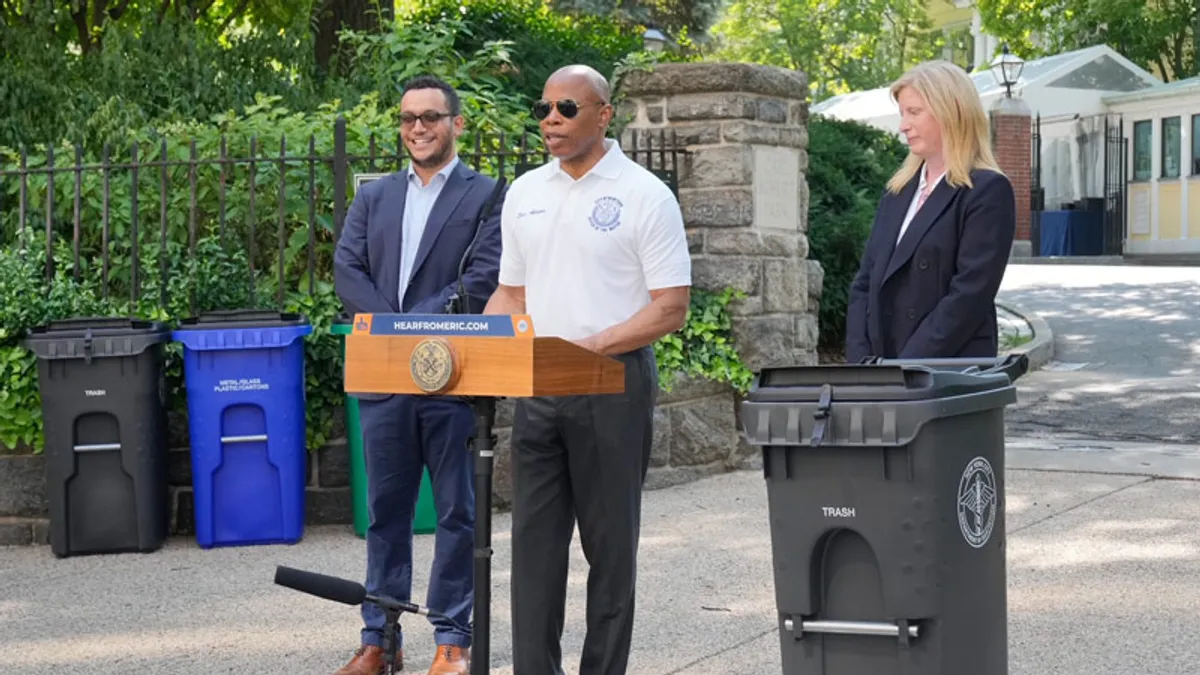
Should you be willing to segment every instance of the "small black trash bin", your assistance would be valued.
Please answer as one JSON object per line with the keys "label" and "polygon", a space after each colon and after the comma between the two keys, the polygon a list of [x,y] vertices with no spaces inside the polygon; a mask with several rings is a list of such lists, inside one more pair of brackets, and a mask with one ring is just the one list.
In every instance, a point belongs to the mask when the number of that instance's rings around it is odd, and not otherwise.
{"label": "small black trash bin", "polygon": [[165,541],[168,525],[166,392],[163,372],[164,344],[171,339],[170,329],[161,323],[119,318],[80,318],[53,322],[31,330],[25,344],[39,358],[39,379],[45,435],[44,450],[52,552],[59,557],[79,554],[156,551]]}
{"label": "small black trash bin", "polygon": [[742,419],[748,442],[761,447],[768,496],[783,675],[963,675],[1003,675],[1007,673],[1007,620],[1004,496],[1004,409],[1017,400],[1013,381],[1026,371],[1025,356],[991,361],[881,361],[861,365],[771,368],[761,372],[743,404]]}

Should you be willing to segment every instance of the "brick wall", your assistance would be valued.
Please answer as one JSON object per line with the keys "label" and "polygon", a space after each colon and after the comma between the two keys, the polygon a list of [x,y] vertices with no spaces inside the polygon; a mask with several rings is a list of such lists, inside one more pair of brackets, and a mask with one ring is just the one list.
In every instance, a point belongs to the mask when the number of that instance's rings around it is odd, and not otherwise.
{"label": "brick wall", "polygon": [[993,143],[997,160],[1002,170],[1009,178],[1013,186],[1017,202],[1016,225],[1016,239],[1028,241],[1030,237],[1031,215],[1031,175],[1032,171],[1031,142],[1031,117],[1027,114],[1015,114],[996,111],[992,113],[994,134]]}

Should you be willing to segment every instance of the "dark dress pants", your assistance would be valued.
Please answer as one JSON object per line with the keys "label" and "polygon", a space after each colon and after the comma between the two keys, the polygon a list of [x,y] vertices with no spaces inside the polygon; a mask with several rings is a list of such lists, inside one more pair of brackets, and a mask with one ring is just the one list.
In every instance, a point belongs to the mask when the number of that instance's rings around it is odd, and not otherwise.
{"label": "dark dress pants", "polygon": [[[474,462],[466,444],[475,431],[475,419],[470,405],[456,400],[397,395],[384,400],[360,400],[367,482],[369,524],[366,535],[367,553],[366,590],[372,593],[411,603],[413,522],[423,469],[428,466],[437,515],[434,556],[425,605],[448,616],[452,620],[432,619],[436,643],[469,647],[473,592]],[[384,612],[372,604],[364,602],[362,644],[382,646]],[[398,632],[397,649],[404,644]]]}
{"label": "dark dress pants", "polygon": [[586,632],[579,675],[621,675],[626,673],[634,621],[636,572],[643,484],[649,464],[658,381],[653,350],[647,348],[616,357],[626,365],[626,390],[623,394],[520,399],[516,404],[512,440],[513,511],[512,608],[515,675],[561,675],[561,636],[563,631],[570,542],[577,519],[583,551],[588,562]]}

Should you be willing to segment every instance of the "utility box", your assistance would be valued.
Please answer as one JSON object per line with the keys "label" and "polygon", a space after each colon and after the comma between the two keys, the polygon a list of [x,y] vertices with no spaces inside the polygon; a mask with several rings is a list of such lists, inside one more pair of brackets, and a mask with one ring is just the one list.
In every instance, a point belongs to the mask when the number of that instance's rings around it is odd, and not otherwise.
{"label": "utility box", "polygon": [[999,360],[881,361],[860,365],[768,368],[759,374],[741,410],[746,439],[761,449],[768,494],[775,585],[784,675],[1005,675],[1007,671],[1007,623],[1004,491],[1005,407],[1017,400],[1013,381],[1025,371],[1027,361],[1024,356]]}

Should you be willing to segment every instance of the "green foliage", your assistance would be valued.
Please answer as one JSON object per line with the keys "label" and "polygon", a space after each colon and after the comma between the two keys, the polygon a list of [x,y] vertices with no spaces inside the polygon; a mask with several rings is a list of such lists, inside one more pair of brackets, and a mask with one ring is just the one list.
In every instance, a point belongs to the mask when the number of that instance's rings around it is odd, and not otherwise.
{"label": "green foliage", "polygon": [[342,43],[353,49],[356,66],[350,79],[344,85],[351,91],[377,92],[381,106],[394,108],[397,115],[404,82],[417,75],[435,73],[454,86],[460,97],[467,127],[462,142],[471,146],[477,137],[488,138],[502,130],[511,133],[528,124],[531,130],[536,128],[527,114],[527,100],[509,86],[504,74],[514,68],[511,40],[487,40],[465,47],[459,43],[471,30],[466,21],[455,16],[450,16],[436,24],[406,23],[398,18],[388,31],[376,34],[346,32]]}
{"label": "green foliage", "polygon": [[513,53],[512,67],[503,73],[504,79],[516,92],[530,101],[540,96],[544,82],[555,69],[568,64],[584,64],[592,66],[607,76],[612,74],[614,64],[628,54],[642,49],[642,27],[605,16],[582,15],[574,16],[556,13],[544,0],[431,0],[427,2],[405,2],[397,11],[400,20],[410,22],[425,30],[435,30],[444,22],[462,20],[462,28],[456,31],[456,49],[469,53],[481,49],[490,42],[505,41]]}
{"label": "green foliage", "polygon": [[266,99],[288,110],[311,111],[343,100],[351,105],[373,93],[384,110],[399,102],[399,87],[411,74],[434,73],[452,81],[467,97],[468,122],[479,119],[512,132],[520,125],[508,114],[525,111],[551,70],[568,63],[589,63],[607,74],[618,59],[641,48],[641,28],[604,16],[569,16],[555,13],[541,0],[444,0],[412,6],[381,32],[344,30],[340,36],[342,64],[328,75],[315,63],[313,30],[308,13],[275,0],[252,0],[245,25],[225,25],[232,10],[219,1],[204,20],[132,10],[119,21],[105,21],[93,45],[82,54],[74,49],[74,27],[66,12],[36,13],[7,23],[0,7],[0,147],[64,142],[81,143],[92,157],[108,142],[120,157],[131,140],[129,132],[191,122],[206,124],[219,115],[238,114]]}
{"label": "green foliage", "polygon": [[31,352],[20,346],[0,346],[0,454],[6,449],[40,448],[41,430],[41,413],[37,379],[37,360]]}
{"label": "green foliage", "polygon": [[169,16],[160,22],[153,14],[109,23],[103,31],[103,42],[88,54],[73,54],[65,44],[55,49],[48,33],[54,29],[43,20],[6,24],[0,21],[0,145],[14,146],[65,140],[84,142],[96,152],[105,141],[121,146],[126,129],[192,119],[206,120],[214,114],[252,104],[257,96],[282,96],[288,105],[306,109],[317,106],[326,95],[312,74],[310,38],[305,30],[275,30],[254,28],[225,32],[214,26]]}
{"label": "green foliage", "polygon": [[[4,422],[0,436],[0,448],[28,446],[40,450],[43,441],[40,394],[38,388],[36,358],[21,344],[30,329],[57,320],[82,317],[131,317],[165,322],[169,326],[180,319],[205,311],[252,306],[252,285],[246,258],[240,250],[224,248],[216,237],[200,238],[193,253],[188,253],[185,242],[167,242],[168,274],[164,278],[157,263],[158,249],[146,246],[142,254],[150,263],[140,297],[105,296],[97,275],[82,274],[77,282],[71,265],[58,266],[51,280],[44,278],[44,241],[40,233],[32,234],[29,249],[14,246],[0,248],[0,421]],[[182,370],[182,346],[171,342],[165,352],[164,372],[168,390],[168,409],[186,414],[186,396]],[[70,254],[61,240],[54,254],[62,260]]]}
{"label": "green foliage", "polygon": [[41,447],[42,437],[41,403],[38,391],[36,358],[20,344],[30,328],[58,319],[76,316],[96,316],[105,314],[105,302],[87,285],[75,282],[65,269],[59,269],[51,280],[44,277],[44,248],[36,241],[32,249],[0,248],[0,448]]}
{"label": "green foliage", "polygon": [[945,41],[940,31],[931,31],[925,3],[906,0],[734,0],[710,31],[718,47],[711,54],[716,59],[770,64],[807,73],[814,102],[846,92],[866,90],[885,85],[915,63],[933,57]]}
{"label": "green foliage", "polygon": [[814,116],[809,119],[809,167],[807,178],[810,194],[809,239],[810,249],[809,258],[820,262],[824,270],[824,281],[818,321],[821,346],[828,349],[839,349],[844,345],[848,289],[858,270],[864,246],[872,224],[879,199],[888,179],[907,154],[907,147],[895,136],[860,123]]}
{"label": "green foliage", "polygon": [[330,439],[336,415],[341,413],[343,404],[343,359],[341,342],[344,338],[329,333],[330,326],[341,310],[341,303],[335,292],[333,284],[326,281],[318,281],[311,296],[304,287],[289,294],[285,311],[303,314],[313,326],[313,332],[305,338],[306,414],[307,447],[311,450],[322,448]]}
{"label": "green foliage", "polygon": [[1165,81],[1183,79],[1200,73],[1199,51],[1200,37],[1196,30],[1200,5],[1191,0],[1165,0],[1153,2],[1142,0],[978,0],[976,5],[981,17],[983,30],[1009,46],[1012,51],[1026,60],[1063,53],[1099,44],[1106,44],[1139,66],[1153,72]]}
{"label": "green foliage", "polygon": [[625,23],[654,26],[669,35],[682,36],[695,33],[702,40],[705,33],[719,14],[724,4],[723,0],[656,0],[649,2],[638,0],[550,0],[554,9],[561,12],[602,17],[613,17]]}
{"label": "green foliage", "polygon": [[687,319],[682,329],[664,337],[654,344],[661,387],[664,391],[670,391],[675,377],[681,375],[698,377],[731,385],[737,391],[743,393],[748,390],[753,375],[741,361],[732,336],[732,317],[728,307],[731,300],[743,298],[745,294],[738,289],[728,288],[716,293],[693,287]]}

